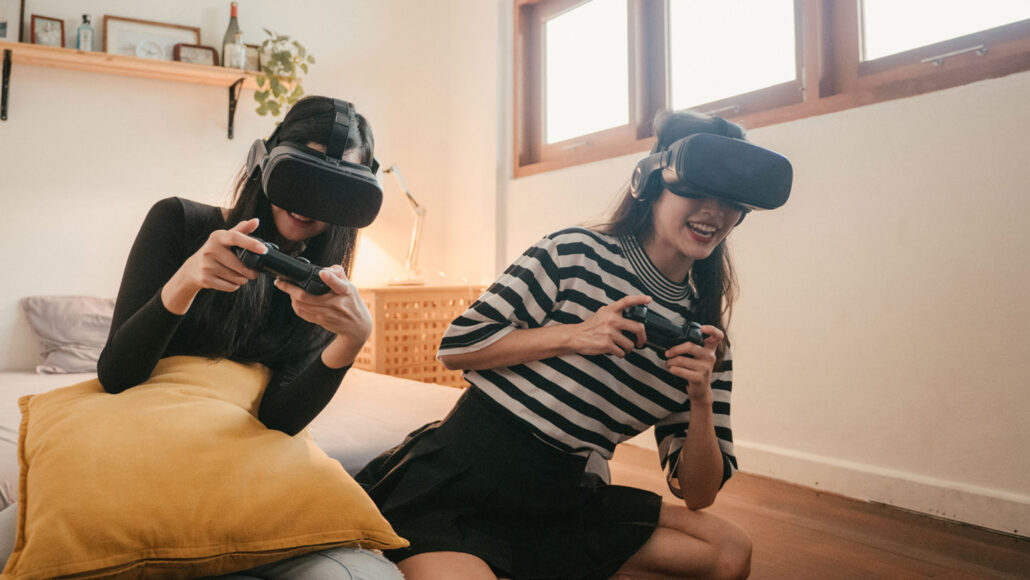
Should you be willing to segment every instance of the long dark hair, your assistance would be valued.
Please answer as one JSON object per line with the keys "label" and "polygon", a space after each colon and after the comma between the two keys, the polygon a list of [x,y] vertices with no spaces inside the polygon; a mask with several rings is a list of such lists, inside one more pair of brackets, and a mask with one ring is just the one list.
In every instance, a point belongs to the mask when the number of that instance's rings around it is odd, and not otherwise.
{"label": "long dark hair", "polygon": [[[231,293],[205,290],[198,295],[192,308],[205,332],[195,338],[210,356],[270,364],[286,361],[327,344],[333,337],[325,329],[302,320],[293,313],[288,295],[274,288],[271,276],[262,276]],[[324,232],[301,244],[290,244],[281,238],[275,226],[271,203],[262,191],[260,169],[249,175],[243,167],[236,181],[233,200],[225,222],[229,227],[254,217],[259,218],[259,227],[252,235],[279,244],[284,251],[304,257],[314,264],[324,266],[341,263],[349,276],[353,264],[358,232],[356,228],[330,224]],[[334,114],[333,98],[310,96],[296,102],[282,121],[269,148],[280,142],[313,142],[327,145],[332,129]],[[360,151],[360,163],[371,168],[374,154],[374,139],[368,121],[359,113],[357,131],[351,133],[343,154]],[[274,327],[275,332],[259,332]]]}
{"label": "long dark hair", "polygon": [[[714,326],[725,332],[731,318],[733,303],[738,293],[738,285],[729,250],[724,239],[706,259],[694,261],[690,274],[690,278],[697,293],[697,301],[694,311],[697,322]],[[628,183],[620,192],[617,204],[605,220],[592,228],[607,234],[619,236],[632,235],[643,245],[654,235],[653,216],[653,201],[660,195],[661,179],[652,181],[646,185],[642,202],[631,195]],[[743,139],[744,133],[740,126],[721,119],[689,111],[672,112],[664,111],[655,116],[654,125],[656,142],[652,152],[667,148],[673,142],[693,133],[712,133]],[[720,347],[719,356],[721,360],[725,346],[729,344],[728,338]]]}

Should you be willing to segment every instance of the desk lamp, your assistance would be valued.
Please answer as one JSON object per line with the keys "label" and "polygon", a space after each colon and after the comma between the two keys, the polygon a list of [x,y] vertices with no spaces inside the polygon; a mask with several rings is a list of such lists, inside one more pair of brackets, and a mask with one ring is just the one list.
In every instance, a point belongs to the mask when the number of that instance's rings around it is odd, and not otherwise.
{"label": "desk lamp", "polygon": [[418,256],[421,237],[422,227],[426,211],[424,207],[417,202],[408,188],[396,162],[384,171],[384,173],[392,173],[396,178],[401,189],[405,193],[410,208],[414,217],[414,222],[405,264],[407,273],[405,278],[394,278],[387,285],[421,285],[425,283],[418,265]]}

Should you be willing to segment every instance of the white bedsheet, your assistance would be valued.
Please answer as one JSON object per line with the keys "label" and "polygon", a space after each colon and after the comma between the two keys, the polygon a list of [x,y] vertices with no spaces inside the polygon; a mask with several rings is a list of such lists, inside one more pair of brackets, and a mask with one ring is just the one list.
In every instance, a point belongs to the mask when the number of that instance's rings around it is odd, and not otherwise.
{"label": "white bedsheet", "polygon": [[[373,373],[351,368],[331,402],[309,427],[313,439],[330,456],[338,460],[347,471],[353,474],[378,454],[402,441],[405,435],[424,424],[444,417],[463,391],[458,389]],[[21,396],[40,393],[92,379],[96,374],[74,374],[44,375],[27,372],[0,372],[0,509],[16,501],[19,476],[17,445],[21,417],[17,402]]]}

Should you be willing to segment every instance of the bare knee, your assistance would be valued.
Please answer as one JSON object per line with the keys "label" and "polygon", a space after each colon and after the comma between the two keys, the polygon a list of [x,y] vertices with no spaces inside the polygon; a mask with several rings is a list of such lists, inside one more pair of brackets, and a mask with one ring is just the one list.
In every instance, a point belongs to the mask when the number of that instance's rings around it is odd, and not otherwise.
{"label": "bare knee", "polygon": [[398,565],[404,577],[413,580],[449,580],[453,578],[459,578],[471,580],[497,580],[491,569],[483,560],[470,554],[457,552],[426,552],[402,560]]}
{"label": "bare knee", "polygon": [[751,569],[752,541],[745,531],[732,523],[720,539],[717,549],[717,555],[713,571],[713,578],[729,580],[735,580],[747,578],[750,574]]}

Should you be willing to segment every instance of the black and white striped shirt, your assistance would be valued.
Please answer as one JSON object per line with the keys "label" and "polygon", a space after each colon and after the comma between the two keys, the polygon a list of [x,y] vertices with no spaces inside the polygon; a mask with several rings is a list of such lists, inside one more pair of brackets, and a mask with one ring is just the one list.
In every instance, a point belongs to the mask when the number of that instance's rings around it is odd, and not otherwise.
{"label": "black and white striped shirt", "polygon": [[[631,351],[624,359],[608,355],[567,355],[500,368],[465,372],[466,379],[526,423],[549,442],[572,453],[597,453],[609,460],[617,445],[654,425],[662,467],[666,470],[671,490],[679,494],[676,468],[691,415],[685,380],[668,372],[660,351],[647,347]],[[690,315],[693,294],[688,284],[670,281],[659,272],[633,236],[616,237],[581,228],[568,228],[549,235],[527,249],[469,309],[453,321],[443,337],[439,356],[479,351],[514,330],[583,322],[601,307],[628,295],[651,295],[650,310],[682,325]],[[724,482],[736,469],[729,415],[732,372],[731,354],[727,351],[724,362],[713,374],[712,383],[716,434],[724,460]]]}

